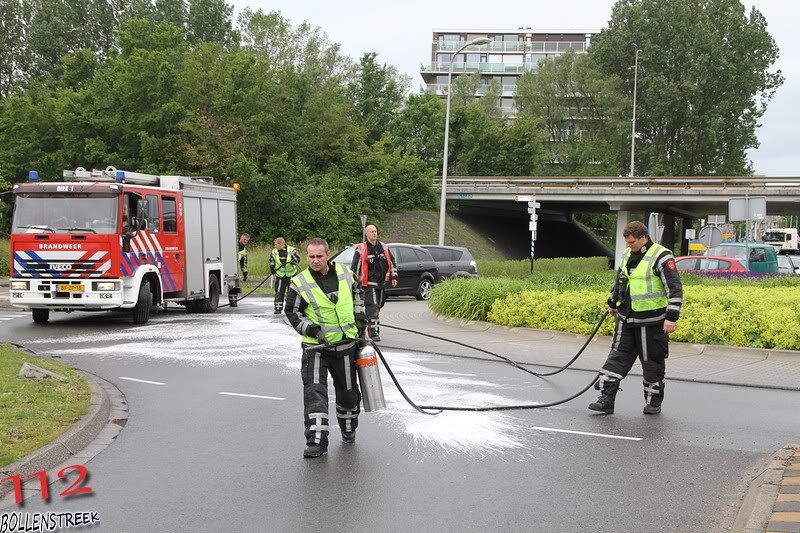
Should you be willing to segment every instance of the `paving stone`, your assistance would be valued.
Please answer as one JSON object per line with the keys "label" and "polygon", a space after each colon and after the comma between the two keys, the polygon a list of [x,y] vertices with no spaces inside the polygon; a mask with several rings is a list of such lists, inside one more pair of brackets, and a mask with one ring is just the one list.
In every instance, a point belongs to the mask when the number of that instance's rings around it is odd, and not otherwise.
{"label": "paving stone", "polygon": [[773,512],[789,512],[800,513],[800,500],[796,501],[777,501],[773,508]]}
{"label": "paving stone", "polygon": [[767,531],[774,533],[800,533],[800,523],[782,522],[774,521],[770,521],[767,526]]}

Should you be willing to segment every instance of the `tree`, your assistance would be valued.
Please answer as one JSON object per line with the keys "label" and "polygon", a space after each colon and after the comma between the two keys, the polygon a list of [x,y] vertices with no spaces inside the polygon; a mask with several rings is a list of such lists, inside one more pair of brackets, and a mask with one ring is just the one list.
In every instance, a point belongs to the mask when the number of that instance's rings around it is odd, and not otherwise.
{"label": "tree", "polygon": [[205,42],[216,43],[224,45],[232,44],[236,39],[232,27],[232,18],[233,6],[228,4],[223,0],[192,0],[188,10],[187,21],[187,31],[188,41],[195,44]]}
{"label": "tree", "polygon": [[441,170],[441,165],[444,134],[445,102],[433,93],[422,93],[409,96],[404,106],[395,117],[390,126],[393,144],[402,148],[404,152],[416,155],[431,167]]}
{"label": "tree", "polygon": [[635,49],[640,48],[637,107],[637,152],[636,173],[646,175],[667,175],[743,174],[752,172],[746,151],[758,146],[755,131],[769,101],[783,81],[780,71],[771,70],[779,53],[762,14],[754,8],[747,14],[740,0],[617,0],[608,27],[595,37],[590,54],[602,71],[622,78],[626,94],[632,94],[634,74],[633,70]]}
{"label": "tree", "polygon": [[27,70],[27,48],[25,38],[27,24],[23,4],[20,0],[4,0],[0,5],[0,98],[8,97],[13,89],[22,79]]}
{"label": "tree", "polygon": [[360,60],[356,77],[349,85],[349,92],[353,103],[356,120],[367,129],[367,142],[371,144],[379,140],[401,107],[408,84],[407,76],[401,76],[394,67],[384,64],[379,64],[376,59],[377,53],[365,53]]}
{"label": "tree", "polygon": [[589,55],[575,53],[571,50],[556,58],[541,61],[536,70],[523,75],[517,86],[516,101],[520,117],[534,117],[540,119],[550,138],[545,142],[549,163],[548,173],[563,175],[617,175],[622,169],[621,153],[625,146],[629,103],[621,92],[619,79],[599,72]]}

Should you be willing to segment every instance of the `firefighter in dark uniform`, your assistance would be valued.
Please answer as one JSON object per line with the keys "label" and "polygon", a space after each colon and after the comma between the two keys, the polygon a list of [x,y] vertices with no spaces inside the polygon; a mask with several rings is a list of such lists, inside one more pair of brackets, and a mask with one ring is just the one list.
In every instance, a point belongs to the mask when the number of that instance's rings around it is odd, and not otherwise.
{"label": "firefighter in dark uniform", "polygon": [[242,272],[242,281],[245,282],[247,281],[248,273],[248,258],[247,245],[249,242],[250,238],[249,234],[245,233],[240,236],[239,243],[239,248],[238,255],[240,268]]}
{"label": "firefighter in dark uniform", "polygon": [[327,453],[329,429],[328,416],[328,372],[334,381],[336,413],[344,443],[354,443],[361,399],[354,362],[357,348],[356,338],[362,335],[366,324],[360,286],[348,266],[329,262],[329,247],[324,239],[311,239],[307,245],[307,257],[309,268],[293,277],[286,297],[285,313],[290,323],[302,336],[302,353],[301,372],[304,390],[304,414],[306,445],[303,457],[310,458],[319,457]]}
{"label": "firefighter in dark uniform", "polygon": [[297,272],[297,266],[300,262],[300,258],[296,249],[292,245],[287,245],[283,237],[277,237],[274,241],[274,246],[270,258],[270,269],[274,279],[275,298],[274,301],[274,314],[280,314],[283,310],[285,294],[291,279]]}
{"label": "firefighter in dark uniform", "polygon": [[680,313],[683,297],[682,286],[672,252],[663,246],[654,242],[648,237],[646,225],[635,220],[624,227],[623,235],[628,246],[622,257],[622,262],[608,302],[608,311],[616,316],[616,328],[610,353],[601,371],[601,376],[595,387],[601,393],[597,401],[589,405],[589,409],[608,414],[613,414],[616,394],[620,390],[620,382],[629,372],[636,358],[640,359],[643,370],[643,381],[645,404],[643,414],[660,414],[664,393],[665,360],[668,356],[669,334],[673,332]]}
{"label": "firefighter in dark uniform", "polygon": [[370,224],[365,227],[366,242],[359,243],[356,248],[351,267],[360,281],[364,295],[364,301],[368,323],[368,335],[374,341],[380,341],[380,329],[379,312],[384,303],[384,291],[386,283],[390,283],[394,288],[399,283],[395,263],[387,246],[377,239],[378,232],[376,225]]}

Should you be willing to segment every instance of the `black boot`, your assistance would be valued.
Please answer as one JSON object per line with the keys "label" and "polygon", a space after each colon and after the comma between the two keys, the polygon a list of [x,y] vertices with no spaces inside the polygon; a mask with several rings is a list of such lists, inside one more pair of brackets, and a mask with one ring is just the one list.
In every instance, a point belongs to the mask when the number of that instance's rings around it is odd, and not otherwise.
{"label": "black boot", "polygon": [[622,389],[619,388],[619,380],[615,378],[611,378],[607,376],[602,376],[595,385],[595,390],[600,390],[601,393],[596,402],[591,403],[588,407],[591,410],[608,414],[613,414],[615,405],[615,398],[618,391]]}
{"label": "black boot", "polygon": [[643,380],[645,404],[646,404],[643,409],[643,414],[659,414],[661,411],[661,406],[664,396],[664,388],[665,386],[663,381],[654,383],[651,383]]}

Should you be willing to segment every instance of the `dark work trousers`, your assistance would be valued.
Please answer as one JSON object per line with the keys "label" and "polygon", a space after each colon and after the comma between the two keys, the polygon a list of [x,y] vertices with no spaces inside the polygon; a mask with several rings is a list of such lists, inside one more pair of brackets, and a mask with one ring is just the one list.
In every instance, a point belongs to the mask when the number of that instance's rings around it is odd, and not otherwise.
{"label": "dark work trousers", "polygon": [[379,336],[380,332],[380,324],[379,313],[384,303],[384,285],[377,286],[375,285],[370,285],[364,289],[364,297],[365,313],[368,321],[369,337]]}
{"label": "dark work trousers", "polygon": [[279,312],[283,312],[284,301],[287,289],[290,283],[291,277],[279,277],[275,276],[275,292],[274,307],[275,311]]}
{"label": "dark work trousers", "polygon": [[668,335],[663,332],[663,323],[644,325],[623,323],[621,319],[617,318],[615,335],[609,356],[603,367],[600,388],[604,388],[606,382],[613,386],[626,377],[637,357],[641,362],[643,373],[643,385],[646,404],[657,406],[662,404],[664,394],[665,360],[668,356]]}
{"label": "dark work trousers", "polygon": [[242,272],[242,280],[246,282],[247,281],[248,273],[248,259],[247,254],[245,254],[241,256],[239,260],[240,268]]}
{"label": "dark work trousers", "polygon": [[336,412],[339,425],[343,432],[353,431],[357,428],[361,397],[357,381],[357,374],[354,362],[356,350],[355,345],[340,351],[326,350],[309,351],[304,348],[302,357],[301,372],[304,390],[304,411],[305,433],[307,445],[318,444],[326,448],[328,444],[329,427],[328,422],[328,372],[332,376],[335,390]]}

